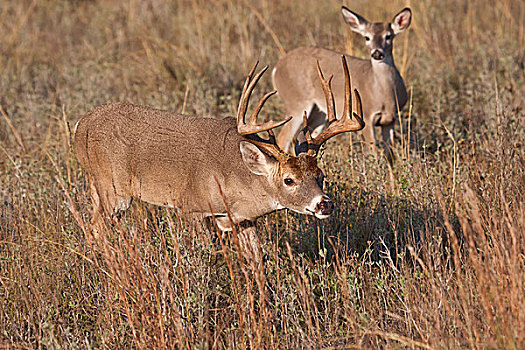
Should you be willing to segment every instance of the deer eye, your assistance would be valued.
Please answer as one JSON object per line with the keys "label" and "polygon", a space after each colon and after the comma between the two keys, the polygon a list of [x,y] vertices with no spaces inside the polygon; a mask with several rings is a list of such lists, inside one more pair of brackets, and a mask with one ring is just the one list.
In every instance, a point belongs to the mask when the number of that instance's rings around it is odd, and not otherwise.
{"label": "deer eye", "polygon": [[369,36],[365,36],[365,40],[368,41],[370,41],[370,37]]}
{"label": "deer eye", "polygon": [[285,178],[284,181],[285,185],[290,186],[294,185],[295,183],[293,179],[289,178]]}
{"label": "deer eye", "polygon": [[386,40],[388,40],[392,39],[392,35],[391,34],[387,34],[385,37]]}

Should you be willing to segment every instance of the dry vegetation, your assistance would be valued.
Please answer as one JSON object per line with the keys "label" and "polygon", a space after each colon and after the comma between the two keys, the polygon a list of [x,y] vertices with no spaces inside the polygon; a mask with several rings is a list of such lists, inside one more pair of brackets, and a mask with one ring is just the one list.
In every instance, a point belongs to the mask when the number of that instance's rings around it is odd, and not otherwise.
{"label": "dry vegetation", "polygon": [[[525,151],[524,94],[525,3],[518,0],[420,0],[412,2],[414,17],[411,29],[396,40],[396,60],[413,95],[397,128],[397,162],[390,172],[385,161],[363,154],[359,140],[345,136],[329,143],[321,164],[328,176],[328,192],[338,205],[335,215],[325,222],[283,211],[261,219],[258,227],[264,242],[264,269],[253,268],[239,251],[235,233],[227,237],[191,233],[181,227],[173,211],[136,202],[119,223],[109,222],[99,241],[90,234],[88,181],[70,149],[70,133],[75,121],[93,106],[112,101],[130,101],[188,113],[220,115],[234,112],[244,76],[257,58],[271,66],[284,51],[305,44],[352,50],[355,55],[364,56],[364,42],[346,31],[339,12],[341,1],[162,1],[2,0],[0,6],[0,343],[0,348],[373,348],[448,349],[459,348],[524,349],[525,343]],[[349,6],[374,21],[390,18],[408,2],[355,0]],[[267,104],[264,115],[277,116],[284,111],[277,97]],[[272,88],[268,75],[261,82],[258,93]]]}

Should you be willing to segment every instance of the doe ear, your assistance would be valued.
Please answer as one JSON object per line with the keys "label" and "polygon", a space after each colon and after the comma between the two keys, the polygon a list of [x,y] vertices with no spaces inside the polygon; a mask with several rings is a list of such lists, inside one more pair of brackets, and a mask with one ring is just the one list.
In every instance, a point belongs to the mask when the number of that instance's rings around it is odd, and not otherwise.
{"label": "doe ear", "polygon": [[341,10],[345,21],[350,27],[352,31],[356,32],[364,36],[364,32],[368,23],[368,21],[363,17],[356,13],[355,13],[344,6],[343,5]]}
{"label": "doe ear", "polygon": [[393,30],[395,35],[402,32],[409,27],[409,26],[411,22],[411,9],[409,8],[405,8],[396,15],[393,19],[391,23],[391,26]]}
{"label": "doe ear", "polygon": [[255,145],[247,141],[241,141],[239,146],[243,161],[251,172],[257,175],[264,175],[266,176],[270,174],[270,170],[272,166],[276,161],[272,158],[268,156]]}

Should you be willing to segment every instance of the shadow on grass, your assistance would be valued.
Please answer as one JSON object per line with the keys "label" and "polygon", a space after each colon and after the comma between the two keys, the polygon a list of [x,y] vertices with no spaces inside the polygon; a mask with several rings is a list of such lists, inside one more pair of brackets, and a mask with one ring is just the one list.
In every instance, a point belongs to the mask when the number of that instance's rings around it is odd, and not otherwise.
{"label": "shadow on grass", "polygon": [[[412,259],[407,247],[412,247],[416,253],[425,245],[438,243],[442,252],[442,258],[446,259],[449,246],[442,213],[437,204],[428,206],[424,206],[408,199],[350,187],[346,184],[340,183],[330,190],[337,204],[336,212],[329,219],[322,221],[309,217],[297,215],[288,218],[288,227],[284,226],[277,228],[276,232],[289,231],[280,234],[278,244],[284,249],[286,242],[290,242],[293,249],[297,254],[303,254],[312,260],[323,258],[330,260],[334,259],[336,253],[348,256],[365,256],[372,261],[378,261],[387,258],[392,260],[395,265],[402,259]],[[449,219],[456,233],[460,233],[460,226],[456,215],[451,215]],[[282,221],[286,221],[286,214],[277,214],[285,216],[278,219],[283,226]]]}

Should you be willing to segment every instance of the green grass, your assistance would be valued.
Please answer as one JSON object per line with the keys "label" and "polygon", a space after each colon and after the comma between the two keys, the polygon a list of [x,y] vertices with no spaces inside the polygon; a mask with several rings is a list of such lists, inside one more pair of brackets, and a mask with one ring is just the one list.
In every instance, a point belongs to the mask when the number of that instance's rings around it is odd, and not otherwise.
{"label": "green grass", "polygon": [[[395,58],[413,98],[397,127],[396,162],[391,171],[385,161],[363,153],[359,137],[345,135],[329,142],[320,163],[327,176],[327,191],[338,206],[332,218],[322,221],[284,211],[259,219],[258,226],[264,252],[264,269],[253,267],[240,249],[235,238],[185,231],[172,211],[136,202],[119,223],[108,222],[99,239],[91,235],[87,179],[69,147],[72,125],[93,106],[109,102],[129,101],[192,114],[224,116],[235,112],[243,80],[255,60],[272,66],[285,50],[313,44],[365,56],[363,40],[347,32],[339,13],[340,1],[155,1],[3,1],[0,7],[0,313],[0,348],[251,348],[522,349],[525,345],[525,129],[524,119],[525,5],[517,0],[492,1],[424,0],[411,3],[414,19],[410,30],[396,38]],[[374,21],[388,20],[410,1],[351,1],[350,8]],[[268,102],[261,114],[275,118],[284,114],[284,107],[276,97]],[[258,84],[257,95],[272,89],[269,74]]]}

